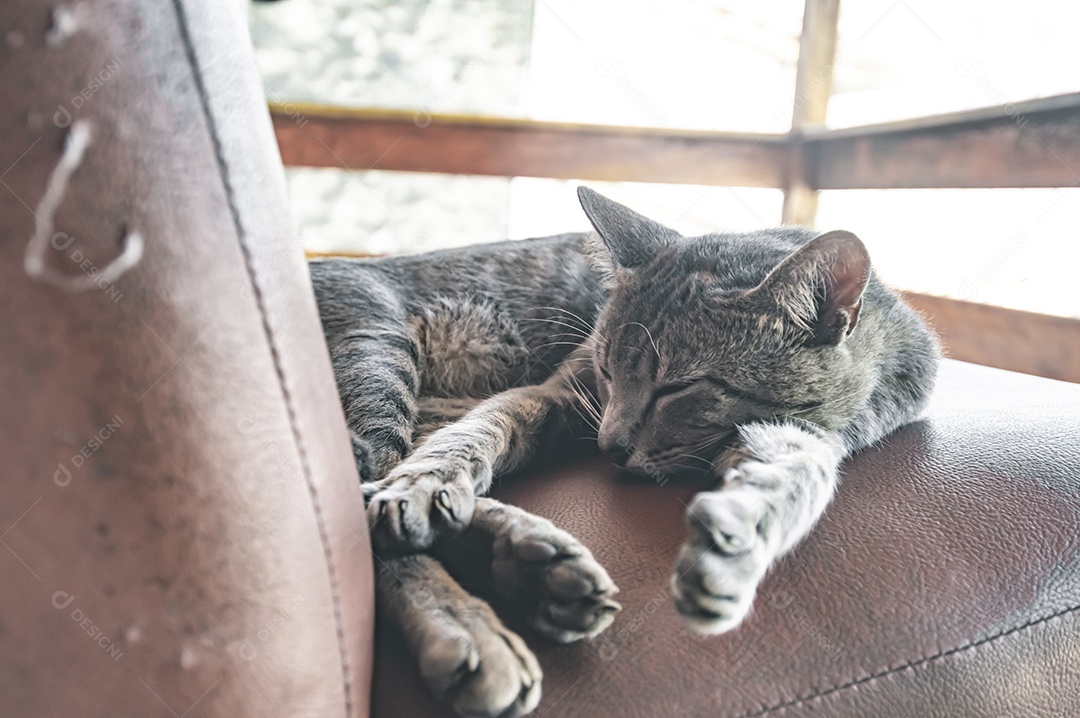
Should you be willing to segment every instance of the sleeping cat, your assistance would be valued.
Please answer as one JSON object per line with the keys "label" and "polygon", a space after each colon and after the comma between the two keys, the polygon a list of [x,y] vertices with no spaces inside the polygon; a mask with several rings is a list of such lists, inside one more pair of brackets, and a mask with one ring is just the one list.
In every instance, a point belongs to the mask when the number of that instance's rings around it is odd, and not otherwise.
{"label": "sleeping cat", "polygon": [[381,609],[399,624],[427,683],[464,715],[517,716],[533,710],[540,698],[540,669],[521,639],[504,628],[488,606],[462,589],[443,567],[459,559],[488,562],[493,589],[516,605],[539,633],[562,643],[595,636],[614,620],[616,587],[584,546],[544,519],[484,497],[494,477],[512,472],[582,436],[595,437],[600,449],[625,469],[663,480],[671,474],[706,473],[717,486],[698,495],[687,510],[689,537],[679,553],[671,584],[675,607],[692,629],[709,635],[736,628],[749,611],[758,584],[771,564],[805,536],[835,492],[840,460],[918,417],[931,391],[938,360],[938,345],[919,317],[875,278],[864,244],[849,232],[816,233],[792,226],[750,233],[686,237],[583,187],[578,196],[596,234],[573,234],[387,259],[312,261],[311,271],[333,364],[364,485],[374,546],[380,557],[376,585]]}

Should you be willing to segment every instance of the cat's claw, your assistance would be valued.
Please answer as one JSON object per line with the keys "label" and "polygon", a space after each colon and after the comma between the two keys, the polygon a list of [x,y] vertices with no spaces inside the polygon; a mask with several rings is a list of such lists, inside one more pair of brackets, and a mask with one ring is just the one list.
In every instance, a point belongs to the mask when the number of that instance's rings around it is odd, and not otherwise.
{"label": "cat's claw", "polygon": [[468,603],[455,605],[452,611],[438,609],[429,611],[423,618],[427,623],[417,656],[422,676],[435,694],[449,699],[459,715],[471,718],[517,718],[532,712],[540,701],[542,672],[536,659],[519,636],[505,628],[489,607],[481,601],[471,597]]}
{"label": "cat's claw", "polygon": [[769,565],[772,552],[759,531],[759,524],[768,507],[763,498],[754,492],[735,489],[700,493],[689,505],[686,517],[692,535],[680,551],[671,584],[677,610],[691,629],[708,636],[735,629],[749,613],[757,588]]}
{"label": "cat's claw", "polygon": [[495,540],[492,573],[496,590],[517,605],[533,628],[546,637],[556,642],[567,643],[595,636],[608,627],[621,607],[612,597],[619,591],[608,574],[587,549],[569,534],[545,519],[523,512],[516,511],[508,530]]}
{"label": "cat's claw", "polygon": [[401,465],[385,479],[365,490],[367,505],[368,522],[375,550],[383,554],[409,553],[427,550],[432,547],[440,535],[459,533],[469,526],[475,507],[475,497],[471,479],[449,465],[418,471],[409,471],[407,463]]}

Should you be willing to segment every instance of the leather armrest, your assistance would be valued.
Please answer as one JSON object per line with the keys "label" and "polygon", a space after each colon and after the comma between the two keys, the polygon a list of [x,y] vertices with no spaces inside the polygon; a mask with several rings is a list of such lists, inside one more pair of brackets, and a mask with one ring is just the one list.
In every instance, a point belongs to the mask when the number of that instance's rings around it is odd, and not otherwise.
{"label": "leather armrest", "polygon": [[[0,4],[0,99],[0,223],[3,239],[0,266],[0,449],[4,476],[0,489],[0,713],[6,716],[367,716],[374,600],[362,498],[305,264],[288,215],[283,173],[247,36],[242,4],[156,0],[66,3],[11,0]],[[76,292],[26,275],[23,260],[49,180],[61,161],[73,123],[90,134],[53,218],[63,237],[47,246],[48,267],[65,277],[96,277],[94,285]],[[101,278],[130,230],[146,241],[142,259],[112,282]]]}

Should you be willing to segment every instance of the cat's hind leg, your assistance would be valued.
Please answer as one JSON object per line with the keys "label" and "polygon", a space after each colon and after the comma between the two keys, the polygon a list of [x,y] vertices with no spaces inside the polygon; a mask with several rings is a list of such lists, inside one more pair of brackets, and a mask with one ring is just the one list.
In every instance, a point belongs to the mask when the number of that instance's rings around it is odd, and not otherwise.
{"label": "cat's hind leg", "polygon": [[459,716],[514,718],[530,713],[540,701],[542,673],[538,663],[521,638],[504,627],[489,605],[462,589],[435,558],[425,555],[414,555],[378,561],[376,586],[379,607],[400,629],[425,681],[435,694],[451,702]]}
{"label": "cat's hind leg", "polygon": [[409,453],[413,444],[413,433],[417,418],[418,350],[415,340],[405,326],[357,327],[342,333],[331,347],[331,361],[362,481],[366,483],[381,479]]}
{"label": "cat's hind leg", "polygon": [[469,528],[463,535],[445,538],[436,545],[436,553],[453,573],[457,569],[468,575],[481,563],[490,567],[489,584],[493,590],[520,611],[530,626],[550,640],[565,643],[593,637],[608,627],[621,606],[612,599],[619,591],[608,574],[584,545],[546,519],[489,498],[476,498],[476,508]]}

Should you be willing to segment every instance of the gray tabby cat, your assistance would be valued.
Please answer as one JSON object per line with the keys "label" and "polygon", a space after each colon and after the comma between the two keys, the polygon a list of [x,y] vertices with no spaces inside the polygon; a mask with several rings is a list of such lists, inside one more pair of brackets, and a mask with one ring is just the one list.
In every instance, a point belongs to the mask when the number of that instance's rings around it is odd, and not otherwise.
{"label": "gray tabby cat", "polygon": [[852,234],[785,227],[751,233],[685,237],[583,187],[578,197],[597,234],[574,234],[388,259],[313,261],[311,270],[343,404],[365,486],[373,542],[381,558],[376,590],[382,610],[399,623],[429,685],[464,715],[517,716],[531,711],[539,700],[540,669],[522,640],[505,629],[487,605],[463,590],[442,566],[484,555],[495,591],[516,604],[539,633],[564,643],[594,636],[614,620],[616,588],[585,547],[544,519],[482,497],[494,478],[512,472],[579,436],[594,435],[600,448],[625,469],[658,477],[693,471],[710,473],[717,488],[698,494],[686,513],[690,536],[680,551],[671,584],[676,607],[691,628],[708,635],[733,629],[743,620],[768,566],[805,536],[834,494],[841,460],[920,416],[932,387],[938,360],[938,345],[919,317],[874,277],[864,244]]}

